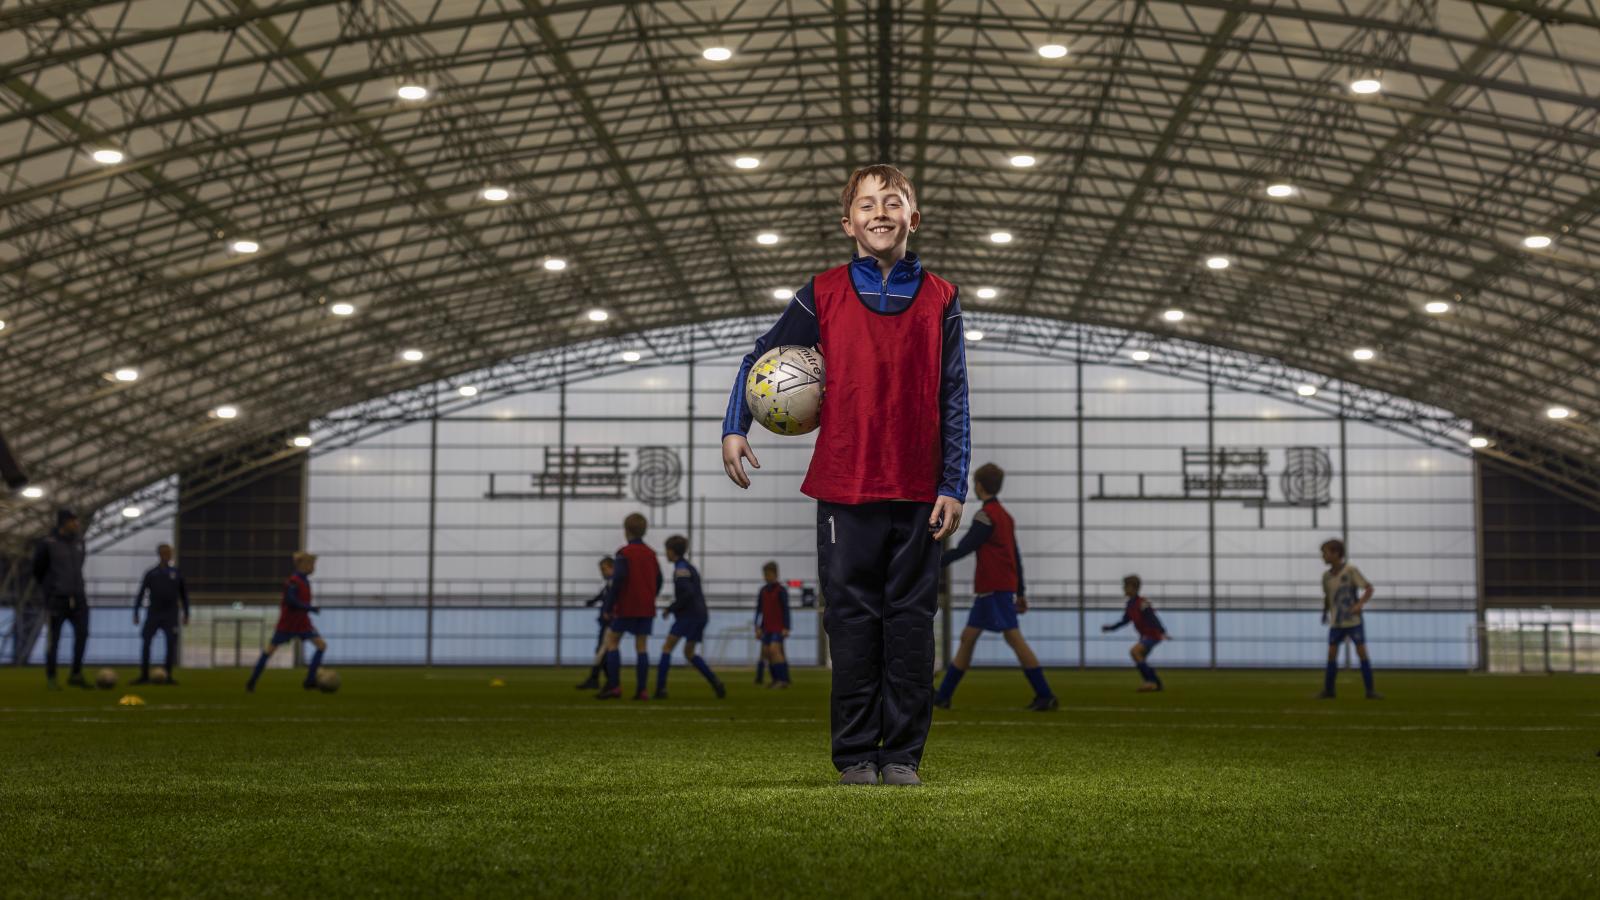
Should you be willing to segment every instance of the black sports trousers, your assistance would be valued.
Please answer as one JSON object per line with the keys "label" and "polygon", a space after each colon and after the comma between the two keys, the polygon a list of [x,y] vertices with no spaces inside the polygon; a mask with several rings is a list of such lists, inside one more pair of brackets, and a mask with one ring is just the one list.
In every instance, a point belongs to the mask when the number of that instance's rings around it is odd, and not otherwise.
{"label": "black sports trousers", "polygon": [[824,623],[832,655],[831,720],[833,762],[841,770],[864,761],[919,766],[932,720],[935,615],[937,611],[941,547],[932,537],[927,524],[934,505],[930,503],[888,501],[859,504],[818,503],[819,580],[825,598]]}

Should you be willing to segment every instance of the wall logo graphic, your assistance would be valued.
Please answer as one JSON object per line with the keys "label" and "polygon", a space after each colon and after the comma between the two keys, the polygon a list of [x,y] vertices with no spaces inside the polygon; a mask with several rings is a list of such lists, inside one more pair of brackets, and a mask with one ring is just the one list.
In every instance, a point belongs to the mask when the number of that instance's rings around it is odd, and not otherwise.
{"label": "wall logo graphic", "polygon": [[636,463],[631,476],[631,487],[635,499],[652,508],[668,506],[682,499],[678,490],[684,474],[678,451],[667,447],[653,446],[638,448]]}
{"label": "wall logo graphic", "polygon": [[631,473],[628,466],[628,453],[619,447],[545,447],[543,453],[543,471],[535,473],[490,473],[488,489],[483,496],[490,500],[624,500],[628,489],[637,501],[652,508],[662,508],[681,501],[680,487],[684,472],[679,452],[667,446],[636,447]]}
{"label": "wall logo graphic", "polygon": [[1097,475],[1097,491],[1087,499],[1094,501],[1123,502],[1209,502],[1215,500],[1238,500],[1243,506],[1257,508],[1259,527],[1265,528],[1265,510],[1269,508],[1302,508],[1311,510],[1312,527],[1318,526],[1318,510],[1331,504],[1332,464],[1327,450],[1315,447],[1293,447],[1285,449],[1284,466],[1278,477],[1280,499],[1274,500],[1271,495],[1270,454],[1265,448],[1218,447],[1214,449],[1200,448],[1182,448],[1180,454],[1179,493],[1147,492],[1147,480],[1169,480],[1172,476],[1158,473],[1136,475],[1136,491],[1131,493],[1107,491],[1105,473]]}

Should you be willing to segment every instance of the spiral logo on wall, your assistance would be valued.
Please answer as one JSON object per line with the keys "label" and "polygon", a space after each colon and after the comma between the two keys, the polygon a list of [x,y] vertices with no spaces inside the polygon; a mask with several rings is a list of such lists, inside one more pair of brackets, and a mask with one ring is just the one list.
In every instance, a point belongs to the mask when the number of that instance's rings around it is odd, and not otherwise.
{"label": "spiral logo on wall", "polygon": [[1324,449],[1312,447],[1287,447],[1285,466],[1280,478],[1280,485],[1285,503],[1294,506],[1322,506],[1331,503],[1331,486],[1333,471],[1330,457]]}
{"label": "spiral logo on wall", "polygon": [[631,486],[633,495],[639,502],[651,507],[663,507],[682,500],[679,489],[683,473],[681,461],[677,452],[669,447],[652,446],[637,448],[636,464],[631,475]]}

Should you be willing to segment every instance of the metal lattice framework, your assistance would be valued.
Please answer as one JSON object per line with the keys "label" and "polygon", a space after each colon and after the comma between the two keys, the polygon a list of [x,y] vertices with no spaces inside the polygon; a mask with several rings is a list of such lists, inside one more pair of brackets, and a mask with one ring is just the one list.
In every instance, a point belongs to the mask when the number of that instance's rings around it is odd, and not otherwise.
{"label": "metal lattice framework", "polygon": [[[340,0],[145,0],[0,3],[0,426],[48,498],[0,507],[0,535],[34,531],[53,500],[92,508],[202,463],[219,474],[262,462],[262,440],[339,410],[388,399],[548,348],[777,312],[770,294],[844,258],[835,195],[849,167],[883,159],[902,166],[918,186],[926,221],[915,246],[977,312],[1141,332],[1266,359],[1479,423],[1501,455],[1573,495],[1600,503],[1600,297],[1600,11],[1595,0],[1200,2],[698,2],[668,3]],[[427,100],[399,100],[402,82],[427,86]],[[1353,94],[1355,78],[1381,79],[1381,94]],[[207,416],[224,402],[243,410],[230,422]],[[140,370],[132,384],[105,378],[119,366]],[[1543,416],[1553,403],[1578,413],[1560,422]],[[710,45],[733,50],[723,63],[701,58]],[[90,157],[105,148],[127,154],[108,166]],[[1046,42],[1071,49],[1055,60],[1036,52]],[[1267,197],[1274,182],[1293,184],[1292,197]],[[256,254],[229,251],[240,238],[260,243]],[[481,197],[491,184],[510,192],[504,203]],[[1548,249],[1522,246],[1535,233],[1554,238]],[[1211,254],[1234,263],[1217,272],[1201,264]]]}

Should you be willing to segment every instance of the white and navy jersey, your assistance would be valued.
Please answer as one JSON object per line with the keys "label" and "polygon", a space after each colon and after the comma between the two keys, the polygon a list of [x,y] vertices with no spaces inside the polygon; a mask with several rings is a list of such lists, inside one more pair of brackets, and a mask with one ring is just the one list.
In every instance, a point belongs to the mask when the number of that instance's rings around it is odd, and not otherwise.
{"label": "white and navy jersey", "polygon": [[1362,615],[1353,609],[1359,603],[1361,593],[1371,586],[1358,569],[1346,562],[1340,569],[1325,571],[1322,578],[1324,591],[1324,610],[1328,617],[1330,627],[1345,628],[1362,625]]}

